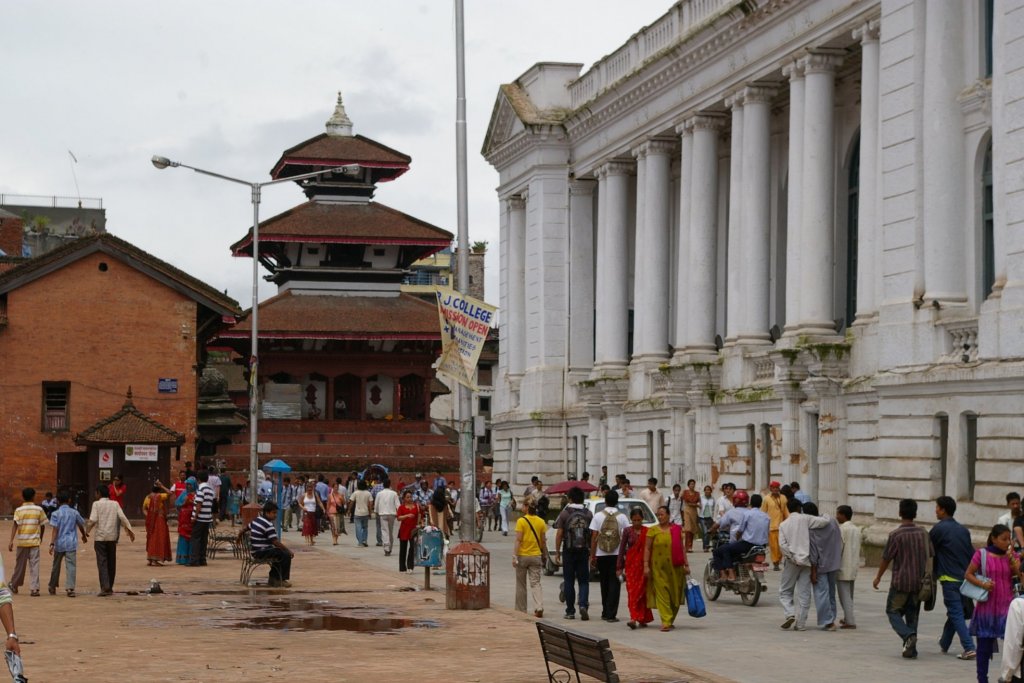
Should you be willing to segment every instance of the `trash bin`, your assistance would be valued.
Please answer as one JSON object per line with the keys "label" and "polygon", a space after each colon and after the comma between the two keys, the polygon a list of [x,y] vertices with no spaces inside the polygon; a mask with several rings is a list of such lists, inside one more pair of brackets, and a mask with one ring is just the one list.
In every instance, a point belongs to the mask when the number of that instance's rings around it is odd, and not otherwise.
{"label": "trash bin", "polygon": [[467,610],[476,610],[489,608],[490,553],[480,544],[473,542],[463,542],[449,550],[446,560],[446,609]]}

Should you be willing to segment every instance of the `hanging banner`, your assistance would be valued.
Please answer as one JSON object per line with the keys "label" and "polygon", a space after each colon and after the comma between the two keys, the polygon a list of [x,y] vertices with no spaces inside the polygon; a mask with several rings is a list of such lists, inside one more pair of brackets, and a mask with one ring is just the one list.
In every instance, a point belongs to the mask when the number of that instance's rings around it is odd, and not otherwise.
{"label": "hanging banner", "polygon": [[489,331],[494,321],[495,307],[447,288],[437,290],[438,309],[442,335],[442,352],[437,370],[472,390],[476,390],[475,375],[476,366]]}

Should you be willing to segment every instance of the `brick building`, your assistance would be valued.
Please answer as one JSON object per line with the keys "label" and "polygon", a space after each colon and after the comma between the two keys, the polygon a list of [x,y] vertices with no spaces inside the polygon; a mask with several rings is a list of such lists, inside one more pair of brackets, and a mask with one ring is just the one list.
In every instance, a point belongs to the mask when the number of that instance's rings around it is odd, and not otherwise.
{"label": "brick building", "polygon": [[[173,471],[192,457],[196,437],[197,369],[202,367],[206,342],[224,323],[240,313],[236,302],[174,267],[112,235],[100,234],[86,237],[0,273],[0,514],[9,514],[24,485],[41,490],[56,490],[58,454],[87,458],[87,451],[74,443],[75,436],[116,413],[124,403],[129,386],[138,412],[185,436],[185,442],[168,463]],[[99,462],[87,462],[88,470],[98,469]]]}

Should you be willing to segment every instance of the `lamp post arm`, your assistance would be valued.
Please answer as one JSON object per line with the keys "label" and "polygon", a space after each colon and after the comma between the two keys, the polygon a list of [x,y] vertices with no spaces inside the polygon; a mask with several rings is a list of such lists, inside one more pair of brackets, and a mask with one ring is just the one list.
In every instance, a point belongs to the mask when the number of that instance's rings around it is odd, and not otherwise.
{"label": "lamp post arm", "polygon": [[179,163],[178,166],[190,169],[198,173],[218,178],[232,182],[249,186],[251,186],[255,183],[235,178],[214,172],[205,170],[200,168],[194,167]]}

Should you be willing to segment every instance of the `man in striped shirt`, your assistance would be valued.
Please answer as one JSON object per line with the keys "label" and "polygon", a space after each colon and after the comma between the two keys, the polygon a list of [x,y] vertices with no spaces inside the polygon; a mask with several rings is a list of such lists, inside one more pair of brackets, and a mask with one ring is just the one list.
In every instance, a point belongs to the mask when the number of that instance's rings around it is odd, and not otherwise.
{"label": "man in striped shirt", "polygon": [[261,515],[257,516],[248,526],[253,557],[257,559],[270,559],[274,561],[270,566],[269,585],[275,587],[279,586],[290,587],[290,572],[291,562],[294,554],[278,539],[275,528],[275,522],[278,512],[278,506],[273,501],[267,501],[263,506]]}
{"label": "man in striped shirt", "polygon": [[914,499],[904,499],[899,502],[900,525],[890,533],[873,585],[876,590],[886,570],[892,565],[892,575],[886,605],[886,613],[893,629],[903,640],[903,658],[916,658],[917,627],[921,604],[918,598],[931,541],[925,529],[914,523],[918,506]]}
{"label": "man in striped shirt", "polygon": [[190,545],[190,558],[188,566],[203,566],[207,564],[206,560],[209,529],[213,521],[213,502],[215,498],[215,489],[208,483],[209,477],[208,472],[204,470],[197,474],[199,485],[196,492],[192,516],[193,520],[193,527]]}
{"label": "man in striped shirt", "polygon": [[23,504],[14,511],[9,551],[13,551],[17,544],[16,562],[9,586],[12,592],[16,593],[24,580],[27,568],[32,596],[39,596],[39,569],[40,549],[43,527],[47,522],[46,515],[42,508],[35,503],[34,498],[36,493],[33,488],[29,487],[22,490]]}

